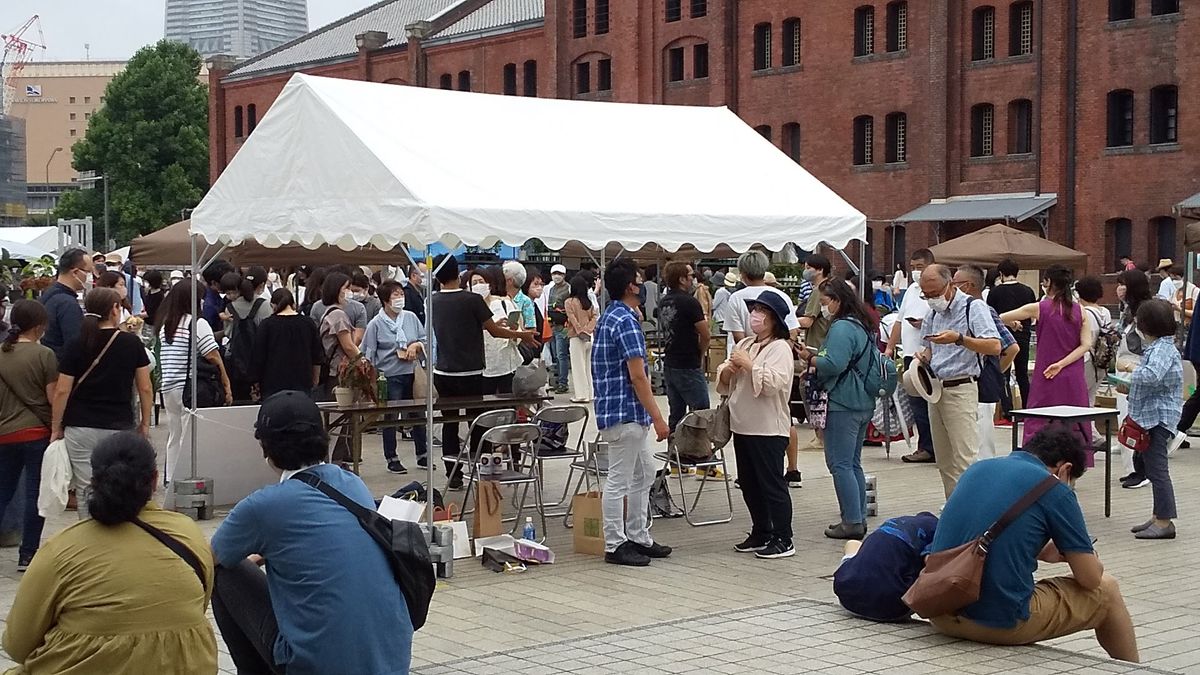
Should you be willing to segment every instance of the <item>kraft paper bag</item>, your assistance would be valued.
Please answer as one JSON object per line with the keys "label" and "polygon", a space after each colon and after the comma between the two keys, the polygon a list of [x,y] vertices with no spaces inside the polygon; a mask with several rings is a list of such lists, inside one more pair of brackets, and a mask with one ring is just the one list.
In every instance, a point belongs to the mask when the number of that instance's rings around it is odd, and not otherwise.
{"label": "kraft paper bag", "polygon": [[475,496],[475,509],[472,532],[474,538],[495,536],[501,534],[504,530],[501,517],[503,499],[498,482],[492,481],[481,481],[478,486],[478,490]]}
{"label": "kraft paper bag", "polygon": [[603,529],[603,518],[600,492],[593,491],[583,494],[576,494],[572,500],[574,552],[583,554],[599,556],[605,554],[605,543]]}

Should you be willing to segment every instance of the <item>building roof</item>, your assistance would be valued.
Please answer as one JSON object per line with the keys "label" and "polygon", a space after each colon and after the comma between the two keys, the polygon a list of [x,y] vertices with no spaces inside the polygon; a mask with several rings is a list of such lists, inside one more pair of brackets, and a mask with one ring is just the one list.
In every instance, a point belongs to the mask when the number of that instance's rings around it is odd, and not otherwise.
{"label": "building roof", "polygon": [[486,34],[500,31],[509,28],[520,28],[540,23],[544,20],[545,12],[544,0],[493,0],[484,6],[443,30],[428,42],[432,44],[478,34]]}
{"label": "building roof", "polygon": [[1020,222],[1046,211],[1057,203],[1057,195],[1052,193],[1026,194],[1003,194],[959,196],[934,200],[911,211],[897,218],[893,222],[1005,221]]}
{"label": "building roof", "polygon": [[22,70],[12,79],[46,78],[55,77],[112,77],[122,72],[127,65],[127,61],[99,60],[97,61],[33,61],[25,64]]}
{"label": "building roof", "polygon": [[1200,192],[1179,203],[1176,208],[1181,212],[1185,212],[1185,216],[1190,217],[1197,217],[1192,215],[1187,215],[1186,211],[1200,214]]}

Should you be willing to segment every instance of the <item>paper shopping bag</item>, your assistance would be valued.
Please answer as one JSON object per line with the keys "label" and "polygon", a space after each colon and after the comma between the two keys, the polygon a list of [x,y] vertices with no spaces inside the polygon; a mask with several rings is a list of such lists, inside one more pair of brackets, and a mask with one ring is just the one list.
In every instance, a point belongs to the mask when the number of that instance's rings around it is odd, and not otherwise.
{"label": "paper shopping bag", "polygon": [[600,492],[594,491],[575,495],[572,500],[574,552],[589,555],[603,555],[605,551],[605,543],[603,529],[603,518]]}
{"label": "paper shopping bag", "polygon": [[475,498],[475,511],[473,521],[472,535],[476,538],[493,536],[501,534],[504,528],[501,521],[502,497],[499,485],[496,481],[480,481]]}

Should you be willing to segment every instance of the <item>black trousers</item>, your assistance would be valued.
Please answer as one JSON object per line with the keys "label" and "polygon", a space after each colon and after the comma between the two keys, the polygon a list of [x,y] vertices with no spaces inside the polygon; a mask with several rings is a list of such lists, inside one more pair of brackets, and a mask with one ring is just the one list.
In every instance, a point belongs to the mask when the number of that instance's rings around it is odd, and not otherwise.
{"label": "black trousers", "polygon": [[[479,396],[483,394],[485,387],[483,375],[450,376],[434,373],[434,380],[435,387],[440,397],[471,396]],[[459,456],[461,445],[459,434],[459,423],[455,422],[443,423],[442,430],[442,456],[451,460]],[[448,462],[446,468],[447,476],[452,471],[452,464]],[[469,416],[474,417],[473,411],[468,411]]]}
{"label": "black trousers", "polygon": [[[1181,417],[1176,430],[1185,432],[1193,426],[1200,411],[1200,386],[1198,386],[1183,406]],[[1196,368],[1200,373],[1200,367]]]}
{"label": "black trousers", "polygon": [[788,485],[782,469],[784,465],[789,438],[785,436],[755,436],[736,434],[732,436],[742,495],[752,520],[752,536],[762,539],[777,538],[792,542],[792,505]]}
{"label": "black trousers", "polygon": [[212,606],[214,617],[239,675],[277,675],[285,673],[285,668],[274,663],[273,651],[279,629],[272,607],[265,573],[251,561],[243,560],[236,567],[228,568],[218,565],[215,570]]}

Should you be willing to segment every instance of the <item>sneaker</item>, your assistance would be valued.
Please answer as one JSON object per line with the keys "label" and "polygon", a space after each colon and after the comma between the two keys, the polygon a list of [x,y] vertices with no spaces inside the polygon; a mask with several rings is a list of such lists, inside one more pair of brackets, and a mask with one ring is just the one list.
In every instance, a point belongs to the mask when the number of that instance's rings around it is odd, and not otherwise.
{"label": "sneaker", "polygon": [[936,461],[934,455],[925,450],[918,450],[908,455],[901,456],[902,463],[933,463]]}
{"label": "sneaker", "polygon": [[1173,456],[1187,440],[1186,432],[1181,431],[1177,431],[1167,446],[1167,453],[1168,457]]}
{"label": "sneaker", "polygon": [[695,478],[702,481],[707,479],[724,480],[725,475],[721,468],[717,467],[709,467],[706,472],[704,469],[699,469],[695,470]]}
{"label": "sneaker", "polygon": [[1138,489],[1146,486],[1150,484],[1150,481],[1144,476],[1131,475],[1122,481],[1122,488],[1129,489]]}
{"label": "sneaker", "polygon": [[860,541],[864,539],[866,534],[866,526],[862,523],[852,524],[838,523],[827,528],[823,534],[827,537],[833,539],[847,540],[851,539]]}
{"label": "sneaker", "polygon": [[800,471],[796,470],[790,470],[785,473],[784,477],[790,488],[802,488],[802,475]]}
{"label": "sneaker", "polygon": [[21,554],[18,559],[17,568],[17,572],[25,572],[31,563],[33,556],[29,555]]}
{"label": "sneaker", "polygon": [[442,447],[442,439],[435,435],[431,441],[431,445],[438,447]]}
{"label": "sneaker", "polygon": [[633,542],[627,541],[619,546],[615,551],[610,552],[606,552],[604,558],[606,563],[627,566],[646,566],[650,564],[651,559],[637,550]]}
{"label": "sneaker", "polygon": [[660,559],[669,557],[673,549],[669,546],[664,545],[654,542],[648,546],[643,545],[633,542],[634,550],[647,557],[653,559]]}
{"label": "sneaker", "polygon": [[1176,535],[1176,529],[1174,523],[1170,522],[1165,528],[1152,523],[1150,526],[1135,534],[1135,538],[1144,540],[1159,539],[1175,539]]}
{"label": "sneaker", "polygon": [[789,557],[795,555],[795,548],[790,540],[775,538],[765,547],[755,553],[755,557],[761,559],[773,559]]}
{"label": "sneaker", "polygon": [[390,473],[397,474],[406,474],[408,471],[406,467],[397,459],[392,459],[387,461],[387,469]]}
{"label": "sneaker", "polygon": [[740,479],[735,479],[733,483],[734,488],[741,490]]}
{"label": "sneaker", "polygon": [[766,548],[772,542],[768,539],[757,537],[751,534],[742,542],[733,546],[735,551],[744,553],[761,551]]}
{"label": "sneaker", "polygon": [[459,490],[463,489],[463,475],[461,471],[455,471],[452,475],[448,477],[447,486],[447,490]]}
{"label": "sneaker", "polygon": [[1145,530],[1152,526],[1155,520],[1151,519],[1143,523],[1135,526],[1130,529],[1131,533],[1136,534]]}
{"label": "sneaker", "polygon": [[423,468],[427,468],[429,461],[427,455],[424,455],[417,457],[416,462],[417,466]]}

